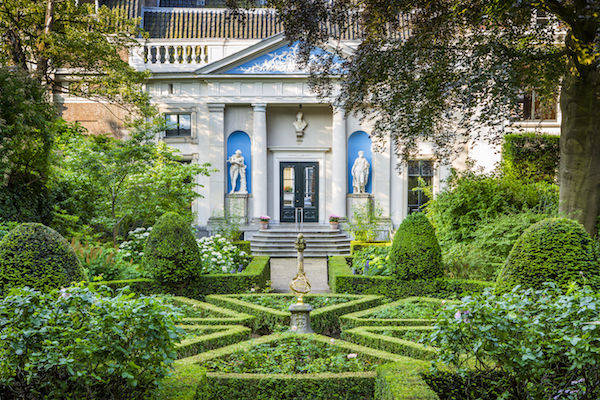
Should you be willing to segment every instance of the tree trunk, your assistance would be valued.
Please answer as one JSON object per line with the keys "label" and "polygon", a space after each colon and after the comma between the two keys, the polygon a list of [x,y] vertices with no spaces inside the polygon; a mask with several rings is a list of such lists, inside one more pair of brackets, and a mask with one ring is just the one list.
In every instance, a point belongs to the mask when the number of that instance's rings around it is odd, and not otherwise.
{"label": "tree trunk", "polygon": [[588,72],[584,75],[577,75],[573,72],[566,77],[563,83],[560,102],[562,117],[560,145],[560,163],[559,174],[560,196],[560,211],[566,215],[581,222],[591,235],[597,235],[598,220],[600,203],[600,72]]}

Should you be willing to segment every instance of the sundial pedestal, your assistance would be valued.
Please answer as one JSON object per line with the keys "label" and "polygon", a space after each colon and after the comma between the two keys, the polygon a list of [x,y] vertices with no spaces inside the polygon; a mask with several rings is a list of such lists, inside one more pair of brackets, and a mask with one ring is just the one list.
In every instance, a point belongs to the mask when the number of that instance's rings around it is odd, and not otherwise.
{"label": "sundial pedestal", "polygon": [[302,233],[299,233],[295,244],[298,254],[298,270],[296,275],[292,280],[290,287],[291,291],[294,292],[297,297],[297,303],[293,304],[288,308],[291,313],[290,326],[290,332],[303,334],[310,333],[314,333],[310,324],[310,313],[312,309],[311,305],[303,303],[303,297],[311,291],[311,286],[305,273],[304,268],[304,258],[303,253],[306,247],[306,242]]}
{"label": "sundial pedestal", "polygon": [[303,304],[295,303],[288,308],[291,313],[290,326],[290,332],[301,334],[314,333],[311,327],[310,320],[310,312],[312,311],[312,307],[308,304],[301,303]]}

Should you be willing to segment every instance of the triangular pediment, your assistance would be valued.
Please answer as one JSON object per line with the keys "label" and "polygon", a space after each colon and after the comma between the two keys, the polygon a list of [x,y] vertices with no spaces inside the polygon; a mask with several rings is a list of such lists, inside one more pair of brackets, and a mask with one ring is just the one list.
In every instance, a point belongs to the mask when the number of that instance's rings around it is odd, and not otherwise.
{"label": "triangular pediment", "polygon": [[[308,71],[300,68],[297,61],[298,59],[299,43],[291,43],[285,39],[284,34],[278,34],[249,47],[199,69],[195,73],[203,75],[307,75]],[[316,59],[329,56],[333,57],[333,62],[341,67],[343,61],[340,57],[325,49],[316,48],[311,51],[311,59]]]}

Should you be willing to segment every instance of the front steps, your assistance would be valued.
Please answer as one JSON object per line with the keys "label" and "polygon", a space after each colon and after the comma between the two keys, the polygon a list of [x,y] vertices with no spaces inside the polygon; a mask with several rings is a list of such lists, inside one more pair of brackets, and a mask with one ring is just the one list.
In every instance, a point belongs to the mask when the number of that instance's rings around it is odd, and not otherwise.
{"label": "front steps", "polygon": [[257,231],[251,238],[251,250],[254,255],[267,255],[273,257],[297,257],[297,252],[294,246],[298,233],[303,233],[307,245],[303,255],[306,257],[325,257],[331,255],[350,255],[350,239],[346,234],[339,231],[331,229],[329,225],[311,224],[305,224],[301,227],[294,224],[269,226],[269,229]]}

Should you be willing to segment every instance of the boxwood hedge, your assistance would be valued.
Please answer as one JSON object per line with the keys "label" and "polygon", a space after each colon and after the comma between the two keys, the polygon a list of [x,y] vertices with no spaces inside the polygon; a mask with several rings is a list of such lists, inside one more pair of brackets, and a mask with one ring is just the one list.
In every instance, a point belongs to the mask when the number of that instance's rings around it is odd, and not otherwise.
{"label": "boxwood hedge", "polygon": [[424,360],[432,360],[436,358],[438,351],[434,348],[421,343],[392,336],[388,333],[393,332],[400,332],[431,331],[432,327],[420,326],[411,327],[395,326],[363,326],[343,331],[341,337],[345,340],[362,345],[384,351]]}
{"label": "boxwood hedge", "polygon": [[424,213],[413,213],[403,220],[395,234],[389,254],[389,259],[396,277],[400,280],[413,280],[417,279],[426,280],[437,278],[443,275],[441,251],[435,232],[434,228]]}
{"label": "boxwood hedge", "polygon": [[[340,316],[352,312],[379,305],[383,299],[381,296],[365,295],[353,295],[339,294],[335,295],[327,294],[309,294],[304,297],[304,302],[310,304],[311,298],[320,297],[343,297],[348,299],[349,301],[339,304],[318,308],[312,311],[310,315],[312,328],[319,333],[327,333],[334,334],[340,331]],[[250,314],[256,316],[253,326],[253,331],[275,331],[289,327],[291,313],[288,311],[283,311],[255,304],[251,302],[242,300],[240,297],[244,296],[267,296],[264,294],[258,294],[254,295],[210,295],[206,297],[206,301],[223,307]],[[270,296],[289,296],[289,294],[267,294]]]}
{"label": "boxwood hedge", "polygon": [[250,336],[251,330],[246,327],[238,325],[180,325],[179,327],[187,331],[200,330],[206,331],[206,334],[185,339],[176,345],[176,349],[178,358],[184,358],[213,349],[226,346],[243,341],[248,340]]}
{"label": "boxwood hedge", "polygon": [[201,325],[242,325],[251,326],[255,317],[251,315],[229,309],[216,306],[212,304],[179,296],[175,296],[173,299],[177,302],[189,305],[193,307],[208,311],[211,316],[205,318],[189,317],[185,317],[180,321],[184,324]]}
{"label": "boxwood hedge", "polygon": [[523,287],[541,288],[544,282],[554,282],[565,287],[571,282],[577,282],[582,284],[589,283],[597,287],[599,283],[600,265],[596,257],[592,240],[581,224],[573,220],[562,218],[551,218],[540,221],[528,228],[515,243],[498,278],[497,290],[501,292],[510,291],[514,286],[519,285]]}
{"label": "boxwood hedge", "polygon": [[[194,399],[199,400],[225,399],[248,400],[265,400],[269,399],[292,400],[302,399],[321,400],[351,400],[372,398],[375,390],[376,371],[368,372],[330,373],[302,374],[262,374],[206,372],[201,378]],[[247,351],[257,345],[281,340],[286,334],[273,334],[211,351],[177,361],[179,365],[194,364],[199,364],[210,359],[219,358],[238,351]],[[381,363],[405,360],[403,357],[338,340],[331,341],[331,338],[315,334],[305,336],[322,343],[344,349],[350,353],[364,354]]]}
{"label": "boxwood hedge", "polygon": [[247,292],[253,288],[260,288],[265,287],[268,280],[270,280],[270,258],[267,256],[254,256],[252,260],[245,270],[240,273],[230,274],[210,274],[202,275],[193,281],[189,282],[185,287],[177,287],[165,286],[154,280],[150,279],[140,279],[94,282],[93,285],[106,285],[115,288],[127,286],[131,287],[133,291],[146,294],[151,294],[168,293],[195,299],[203,299],[206,295],[213,294],[222,294]]}
{"label": "boxwood hedge", "polygon": [[381,295],[393,299],[398,299],[413,296],[425,296],[450,299],[457,298],[473,293],[480,293],[487,287],[494,286],[496,283],[482,281],[445,278],[440,278],[428,280],[399,280],[394,277],[384,276],[376,276],[354,275],[351,270],[344,256],[330,256],[328,263],[328,269],[329,285],[333,293],[366,294]]}
{"label": "boxwood hedge", "polygon": [[5,235],[0,242],[0,294],[6,292],[9,288],[26,286],[43,291],[59,288],[84,279],[84,271],[75,253],[66,240],[57,232],[43,224],[35,223],[25,223],[18,226]]}
{"label": "boxwood hedge", "polygon": [[436,303],[440,305],[444,302],[459,303],[454,301],[423,297],[410,297],[393,302],[385,304],[375,307],[347,314],[340,317],[340,323],[342,330],[345,330],[361,326],[427,326],[433,323],[435,319],[411,318],[370,318],[369,315],[373,314],[385,309],[403,305],[404,304],[415,300]]}

